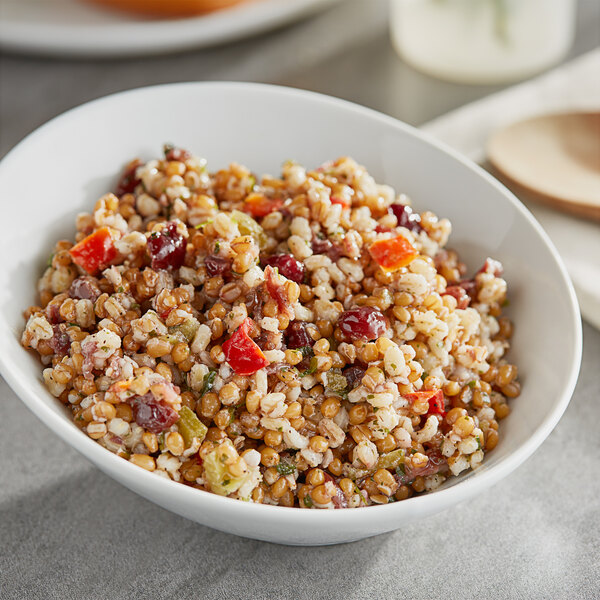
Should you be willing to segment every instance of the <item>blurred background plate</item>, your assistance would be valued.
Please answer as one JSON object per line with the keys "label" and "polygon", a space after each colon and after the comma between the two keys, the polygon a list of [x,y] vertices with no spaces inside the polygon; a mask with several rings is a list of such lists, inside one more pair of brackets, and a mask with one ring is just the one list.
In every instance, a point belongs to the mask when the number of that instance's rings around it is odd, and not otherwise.
{"label": "blurred background plate", "polygon": [[83,57],[120,57],[140,55],[152,55],[220,44],[236,40],[290,23],[342,0],[255,0],[205,15],[178,19],[152,19],[111,10],[80,0],[0,0],[0,48],[21,53],[54,56]]}

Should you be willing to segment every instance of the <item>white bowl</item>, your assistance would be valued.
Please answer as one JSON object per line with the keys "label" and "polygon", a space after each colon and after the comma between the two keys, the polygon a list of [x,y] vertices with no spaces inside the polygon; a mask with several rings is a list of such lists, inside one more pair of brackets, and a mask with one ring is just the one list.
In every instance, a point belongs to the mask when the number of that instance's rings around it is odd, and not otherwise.
{"label": "white bowl", "polygon": [[[350,541],[393,530],[412,520],[435,513],[475,495],[504,477],[529,457],[553,429],[568,404],[576,382],[581,356],[581,323],[575,295],[563,265],[551,243],[533,217],[502,185],[471,163],[407,125],[367,109],[332,98],[296,90],[255,84],[225,83],[192,83],[152,87],[113,95],[72,110],[46,124],[21,142],[0,164],[0,188],[3,194],[3,232],[0,238],[0,364],[2,374],[26,405],[53,431],[110,476],[151,501],[199,523],[234,534],[286,544],[311,545]],[[478,267],[489,254],[504,263],[511,304],[508,312],[516,324],[510,359],[519,366],[523,388],[509,417],[501,423],[500,443],[475,472],[449,481],[439,491],[393,504],[346,510],[324,511],[258,505],[220,497],[157,477],[110,453],[77,429],[60,403],[48,393],[42,382],[40,362],[18,344],[24,323],[21,310],[36,301],[35,286],[56,239],[73,236],[75,213],[89,209],[98,197],[111,188],[121,167],[133,157],[150,158],[158,155],[164,142],[173,142],[207,158],[212,170],[236,160],[258,172],[278,173],[282,161],[292,158],[311,166],[342,155],[350,155],[366,166],[376,179],[410,195],[416,206],[450,218],[454,226],[450,246],[459,250],[471,269]]]}

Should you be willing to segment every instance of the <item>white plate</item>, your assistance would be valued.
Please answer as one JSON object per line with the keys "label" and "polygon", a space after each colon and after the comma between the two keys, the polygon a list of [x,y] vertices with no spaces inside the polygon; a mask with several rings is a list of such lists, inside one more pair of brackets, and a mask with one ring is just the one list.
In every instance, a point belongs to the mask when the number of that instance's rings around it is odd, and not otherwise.
{"label": "white plate", "polygon": [[[472,496],[499,481],[531,455],[553,429],[568,404],[577,379],[581,355],[581,323],[575,295],[563,265],[544,231],[513,195],[480,168],[416,130],[389,117],[343,101],[303,91],[253,84],[225,83],[193,83],[151,87],[110,96],[69,111],[32,133],[0,162],[0,188],[3,194],[3,229],[0,244],[0,371],[28,407],[53,431],[117,481],[162,506],[195,521],[234,534],[288,544],[328,544],[353,540],[397,529],[405,523],[438,512]],[[478,470],[446,482],[439,491],[392,504],[334,511],[305,510],[249,503],[222,497],[164,479],[135,466],[100,446],[75,426],[63,406],[43,387],[40,362],[18,344],[24,324],[22,310],[35,301],[35,286],[56,239],[73,237],[75,213],[90,209],[98,197],[112,187],[123,165],[135,155],[145,159],[158,155],[164,142],[173,142],[207,158],[212,171],[235,160],[260,173],[277,173],[283,160],[293,158],[313,168],[328,159],[349,154],[366,166],[375,178],[409,194],[416,206],[450,218],[453,224],[451,247],[458,249],[472,272],[488,255],[498,258],[505,266],[515,330],[510,359],[520,367],[523,390],[508,418],[502,421],[500,442]]]}
{"label": "white plate", "polygon": [[335,3],[341,0],[256,0],[203,16],[182,19],[160,20],[133,16],[104,8],[82,0],[0,0],[0,48],[23,53],[56,56],[97,57],[116,57],[157,54],[224,43],[269,30],[301,18]]}

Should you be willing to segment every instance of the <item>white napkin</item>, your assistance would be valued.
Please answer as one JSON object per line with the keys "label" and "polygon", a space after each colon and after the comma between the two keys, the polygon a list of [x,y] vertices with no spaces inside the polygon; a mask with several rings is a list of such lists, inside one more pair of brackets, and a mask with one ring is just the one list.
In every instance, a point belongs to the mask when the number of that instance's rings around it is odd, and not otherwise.
{"label": "white napkin", "polygon": [[[484,163],[487,140],[493,131],[503,126],[535,115],[572,110],[600,110],[600,49],[596,49],[546,74],[455,110],[424,125],[422,129],[456,149],[478,163]],[[526,205],[547,232],[563,258],[576,290],[583,317],[600,330],[600,225],[570,216],[540,204],[527,201]]]}

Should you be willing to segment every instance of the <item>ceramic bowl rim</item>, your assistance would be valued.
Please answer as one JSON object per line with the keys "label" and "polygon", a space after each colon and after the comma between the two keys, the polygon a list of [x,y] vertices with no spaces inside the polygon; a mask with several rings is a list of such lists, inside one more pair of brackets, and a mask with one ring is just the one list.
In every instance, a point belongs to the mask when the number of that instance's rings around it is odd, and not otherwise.
{"label": "ceramic bowl rim", "polygon": [[[183,94],[190,87],[217,91],[221,88],[229,93],[264,93],[284,99],[291,97],[304,99],[314,105],[334,105],[354,114],[357,118],[375,120],[389,128],[419,139],[449,156],[500,192],[503,197],[534,229],[557,266],[561,277],[560,283],[568,302],[574,345],[564,354],[571,357],[568,376],[559,393],[560,399],[522,446],[513,450],[493,467],[479,469],[463,480],[443,489],[395,503],[344,510],[310,510],[245,502],[189,487],[146,471],[115,455],[75,428],[66,416],[62,416],[51,410],[19,379],[21,357],[8,356],[3,351],[0,355],[0,372],[17,395],[40,420],[64,441],[96,465],[104,464],[110,472],[121,471],[125,480],[137,480],[143,488],[154,487],[171,495],[178,495],[182,499],[204,504],[210,509],[228,511],[237,518],[261,516],[276,523],[294,520],[295,524],[318,525],[325,522],[341,526],[350,525],[354,519],[395,519],[418,503],[421,512],[432,513],[472,496],[501,480],[531,456],[556,426],[569,403],[578,378],[582,352],[582,331],[580,313],[573,287],[562,260],[546,233],[532,215],[510,191],[483,169],[445,144],[401,121],[372,109],[341,99],[314,92],[294,88],[260,83],[208,81],[173,83],[148,86],[115,93],[84,103],[53,118],[29,134],[0,161],[0,181],[4,172],[38,137],[48,135],[74,116],[102,104],[118,103],[122,97],[134,95],[144,96],[166,88],[180,88]],[[10,330],[2,315],[0,322],[4,329]]]}

